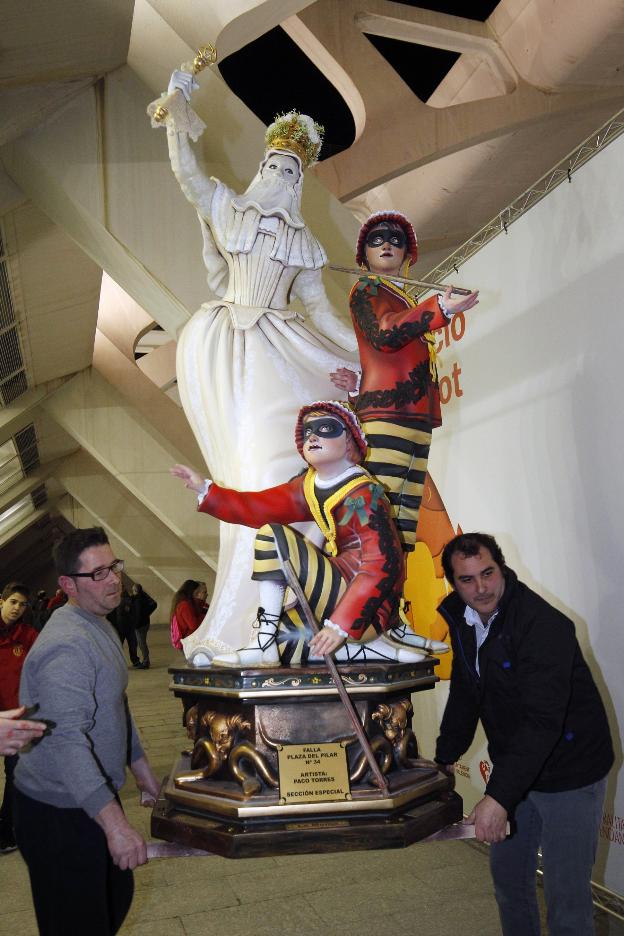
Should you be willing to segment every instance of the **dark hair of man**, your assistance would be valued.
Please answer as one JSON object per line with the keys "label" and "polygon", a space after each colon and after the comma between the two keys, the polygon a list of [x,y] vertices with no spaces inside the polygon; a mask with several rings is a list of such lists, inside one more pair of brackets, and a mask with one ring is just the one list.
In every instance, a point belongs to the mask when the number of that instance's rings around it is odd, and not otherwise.
{"label": "dark hair of man", "polygon": [[12,595],[16,593],[19,594],[28,599],[30,595],[30,589],[22,583],[16,582],[11,582],[5,586],[0,595],[0,600],[5,601]]}
{"label": "dark hair of man", "polygon": [[53,547],[53,560],[58,575],[70,576],[75,572],[79,571],[80,557],[83,552],[91,547],[109,545],[109,540],[103,528],[99,527],[77,529],[69,533]]}
{"label": "dark hair of man", "polygon": [[467,534],[460,534],[446,544],[442,554],[442,564],[445,575],[449,583],[453,586],[454,580],[452,562],[452,557],[458,553],[465,557],[472,557],[477,555],[483,548],[487,549],[498,566],[504,571],[505,565],[505,559],[501,549],[493,536],[480,532],[475,532]]}

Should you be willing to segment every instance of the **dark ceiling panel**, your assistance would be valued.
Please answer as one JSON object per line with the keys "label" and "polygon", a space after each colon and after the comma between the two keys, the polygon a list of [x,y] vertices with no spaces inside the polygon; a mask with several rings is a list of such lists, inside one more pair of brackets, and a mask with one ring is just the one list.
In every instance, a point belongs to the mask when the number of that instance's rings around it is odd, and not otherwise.
{"label": "dark ceiling panel", "polygon": [[498,5],[499,0],[464,0],[428,0],[395,0],[395,2],[401,3],[407,6],[418,7],[441,13],[458,16],[483,22],[487,19]]}
{"label": "dark ceiling panel", "polygon": [[365,35],[369,41],[394,69],[420,100],[426,102],[455,63],[459,57],[459,53],[439,49],[385,37]]}
{"label": "dark ceiling panel", "polygon": [[268,126],[273,120],[276,114],[294,109],[307,114],[325,127],[324,143],[320,156],[321,161],[347,148],[354,140],[355,128],[350,109],[330,82],[279,26],[223,60],[219,65],[222,76],[234,93]]}

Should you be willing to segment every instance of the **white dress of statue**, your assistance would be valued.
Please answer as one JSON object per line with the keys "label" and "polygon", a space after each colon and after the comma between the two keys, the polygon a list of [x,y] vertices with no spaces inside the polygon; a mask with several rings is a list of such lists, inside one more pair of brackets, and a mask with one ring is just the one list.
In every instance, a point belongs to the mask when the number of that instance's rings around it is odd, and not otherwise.
{"label": "white dress of statue", "polygon": [[[281,132],[295,132],[320,149],[320,138],[311,118],[291,113],[268,128],[266,138],[268,144],[259,171],[245,193],[238,195],[217,179],[207,177],[198,165],[188,137],[195,139],[204,126],[188,106],[192,76],[175,71],[169,87],[167,135],[171,165],[183,192],[198,212],[204,239],[204,257],[210,290],[217,298],[203,304],[182,330],[177,347],[177,380],[183,407],[214,481],[241,490],[258,490],[277,484],[304,468],[293,445],[293,426],[298,409],[307,402],[336,396],[328,374],[346,362],[357,361],[355,338],[350,328],[340,322],[330,307],[320,276],[327,259],[323,248],[304,223],[299,210],[306,154]],[[257,584],[250,580],[255,530],[222,522],[216,583],[208,614],[199,629],[183,641],[186,659],[203,666],[215,655],[247,645],[259,602]],[[293,296],[302,300],[305,316],[288,307]]]}

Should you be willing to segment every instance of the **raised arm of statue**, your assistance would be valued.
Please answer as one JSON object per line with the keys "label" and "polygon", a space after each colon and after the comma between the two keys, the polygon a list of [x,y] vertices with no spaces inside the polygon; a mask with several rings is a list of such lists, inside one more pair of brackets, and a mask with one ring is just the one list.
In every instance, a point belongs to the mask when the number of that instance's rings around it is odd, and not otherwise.
{"label": "raised arm of statue", "polygon": [[191,93],[199,87],[193,75],[185,71],[175,70],[172,74],[167,91],[147,108],[152,120],[152,126],[165,126],[172,169],[185,195],[202,217],[206,218],[210,216],[212,198],[216,185],[199,166],[191,145],[190,139],[196,141],[204,131],[205,125],[190,106]]}
{"label": "raised arm of statue", "polygon": [[215,183],[203,170],[199,165],[192,147],[187,133],[167,125],[167,138],[170,160],[173,171],[184,194],[202,217],[206,219],[210,218],[212,199],[215,189]]}
{"label": "raised arm of statue", "polygon": [[326,293],[322,280],[322,269],[312,269],[302,270],[297,274],[292,286],[292,294],[301,299],[307,314],[318,332],[346,351],[353,353],[357,351],[357,341],[351,326],[342,320],[332,306]]}

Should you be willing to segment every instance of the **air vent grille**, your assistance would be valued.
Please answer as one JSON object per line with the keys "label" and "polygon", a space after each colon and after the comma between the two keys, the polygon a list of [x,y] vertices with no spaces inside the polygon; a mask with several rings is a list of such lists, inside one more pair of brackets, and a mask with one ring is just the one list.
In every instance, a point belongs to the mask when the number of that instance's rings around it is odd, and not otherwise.
{"label": "air vent grille", "polygon": [[34,424],[30,424],[20,431],[13,437],[16,448],[18,452],[24,473],[27,474],[40,464],[40,460]]}
{"label": "air vent grille", "polygon": [[6,406],[26,391],[28,387],[21,350],[9,273],[5,252],[5,241],[0,227],[0,403]]}
{"label": "air vent grille", "polygon": [[37,509],[43,506],[47,502],[48,498],[46,488],[44,483],[31,492],[31,496],[34,508]]}

